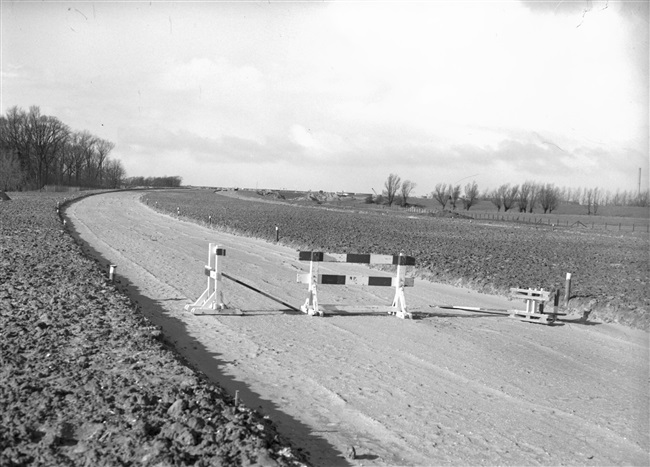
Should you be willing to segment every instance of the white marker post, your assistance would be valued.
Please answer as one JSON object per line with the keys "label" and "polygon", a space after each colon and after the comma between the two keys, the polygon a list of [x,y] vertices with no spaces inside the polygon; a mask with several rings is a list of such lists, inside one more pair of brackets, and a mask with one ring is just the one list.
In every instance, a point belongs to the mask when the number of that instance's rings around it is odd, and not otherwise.
{"label": "white marker post", "polygon": [[572,274],[570,273],[566,273],[565,289],[564,300],[565,305],[569,305],[568,304],[571,294],[571,282]]}
{"label": "white marker post", "polygon": [[115,265],[111,264],[110,266],[109,264],[109,280],[112,282],[114,282],[115,276],[115,271],[117,267],[117,265]]}

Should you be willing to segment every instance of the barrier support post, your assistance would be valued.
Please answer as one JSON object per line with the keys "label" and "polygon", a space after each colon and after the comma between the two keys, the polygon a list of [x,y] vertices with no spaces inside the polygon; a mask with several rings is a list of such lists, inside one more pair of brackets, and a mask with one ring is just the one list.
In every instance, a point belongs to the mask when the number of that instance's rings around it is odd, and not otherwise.
{"label": "barrier support post", "polygon": [[405,267],[402,266],[404,255],[400,251],[396,274],[395,294],[392,305],[395,316],[404,319],[410,316],[406,309],[404,290],[405,282]]}
{"label": "barrier support post", "polygon": [[318,262],[314,260],[312,251],[312,256],[310,262],[310,267],[308,289],[308,297],[305,302],[301,307],[301,311],[310,315],[313,316],[317,314],[322,317],[324,315],[323,311],[319,309],[318,305],[317,288],[316,288],[318,272]]}
{"label": "barrier support post", "polygon": [[208,276],[206,289],[196,302],[185,306],[185,310],[189,311],[196,315],[211,315],[223,313],[227,308],[224,303],[223,296],[222,273],[220,265],[222,256],[225,256],[226,250],[214,243],[209,243],[208,264],[205,268],[205,274]]}

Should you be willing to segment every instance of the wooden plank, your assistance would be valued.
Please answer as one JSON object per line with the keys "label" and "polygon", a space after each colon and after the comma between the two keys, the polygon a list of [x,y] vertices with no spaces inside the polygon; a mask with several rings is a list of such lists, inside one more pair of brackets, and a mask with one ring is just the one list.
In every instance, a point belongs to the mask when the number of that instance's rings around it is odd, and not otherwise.
{"label": "wooden plank", "polygon": [[402,255],[357,254],[355,253],[343,254],[306,251],[300,251],[298,259],[301,261],[334,262],[360,264],[394,265],[415,266],[415,258],[410,256]]}
{"label": "wooden plank", "polygon": [[[345,275],[323,274],[317,274],[316,283],[326,285],[349,285],[372,286],[383,286],[394,287],[398,285],[398,278],[394,277],[378,276],[357,276]],[[299,273],[297,276],[297,282],[307,284],[310,282],[310,273]],[[404,287],[414,287],[414,278],[408,277],[404,279]]]}

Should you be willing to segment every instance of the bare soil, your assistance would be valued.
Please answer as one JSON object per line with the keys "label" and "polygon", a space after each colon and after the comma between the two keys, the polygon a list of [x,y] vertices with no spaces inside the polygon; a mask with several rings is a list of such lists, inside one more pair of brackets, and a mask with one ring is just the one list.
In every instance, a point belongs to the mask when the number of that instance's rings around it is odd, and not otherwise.
{"label": "bare soil", "polygon": [[[496,297],[416,279],[415,287],[405,292],[408,306],[427,314],[423,320],[402,320],[383,314],[350,313],[318,318],[296,313],[237,284],[225,281],[225,301],[233,308],[246,309],[245,315],[195,316],[182,309],[204,291],[208,242],[217,242],[228,250],[223,271],[297,307],[306,299],[306,286],[296,283],[296,273],[306,271],[306,264],[298,262],[296,250],[252,238],[234,236],[157,213],[137,201],[140,194],[126,192],[94,196],[71,205],[65,213],[77,234],[105,264],[116,264],[121,287],[138,301],[148,319],[162,328],[164,335],[190,363],[250,407],[270,416],[279,432],[305,451],[314,465],[444,465],[448,464],[505,465],[649,465],[649,333],[613,324],[580,321],[578,316],[569,316],[562,325],[550,327],[522,322],[505,316],[453,311],[437,307],[448,304],[492,308],[520,308],[524,305]],[[368,306],[391,303],[391,288],[321,287],[320,303]],[[331,273],[368,274],[364,266],[332,265]],[[356,459],[344,455],[351,445],[356,449]]]}
{"label": "bare soil", "polygon": [[82,249],[67,232],[56,206],[64,201],[64,194],[40,193],[12,193],[12,200],[0,203],[0,463],[1,467],[72,465],[99,466],[138,465],[149,466],[209,466],[227,465],[304,466],[304,456],[279,436],[271,421],[237,401],[220,387],[188,367],[165,341],[160,329],[140,314],[137,306],[109,280],[106,269],[84,255]]}

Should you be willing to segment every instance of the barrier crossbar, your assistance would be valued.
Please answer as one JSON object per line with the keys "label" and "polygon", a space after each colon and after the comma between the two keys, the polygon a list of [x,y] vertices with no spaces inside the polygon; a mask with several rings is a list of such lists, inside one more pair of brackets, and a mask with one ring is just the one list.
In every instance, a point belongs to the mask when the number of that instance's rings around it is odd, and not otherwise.
{"label": "barrier crossbar", "polygon": [[[412,314],[407,310],[404,293],[404,287],[414,287],[414,281],[413,277],[405,278],[406,267],[415,265],[415,258],[401,254],[397,255],[355,254],[343,254],[306,251],[300,251],[298,257],[299,261],[310,261],[310,270],[308,274],[297,274],[297,282],[308,284],[308,296],[305,302],[301,307],[301,311],[312,316],[316,315],[324,316],[324,312],[318,303],[317,284],[328,285],[350,285],[387,286],[395,288],[395,295],[389,313],[401,318],[412,318]],[[319,262],[331,262],[364,264],[397,265],[396,275],[392,277],[380,276],[356,276],[318,273],[318,266]]]}

